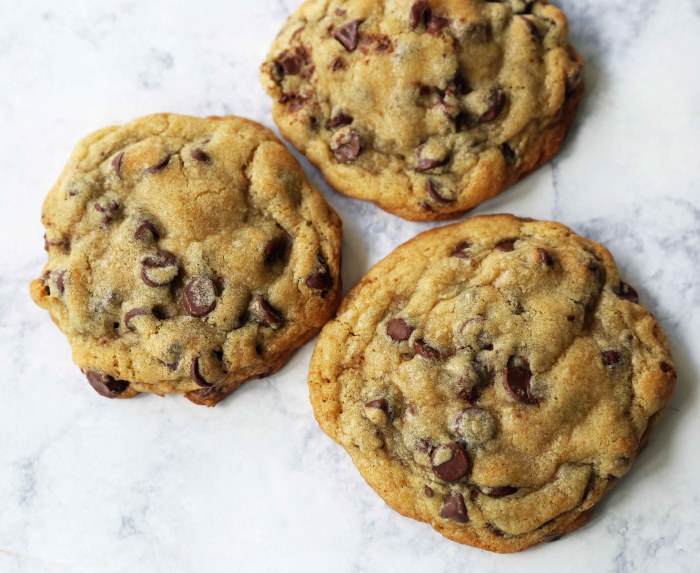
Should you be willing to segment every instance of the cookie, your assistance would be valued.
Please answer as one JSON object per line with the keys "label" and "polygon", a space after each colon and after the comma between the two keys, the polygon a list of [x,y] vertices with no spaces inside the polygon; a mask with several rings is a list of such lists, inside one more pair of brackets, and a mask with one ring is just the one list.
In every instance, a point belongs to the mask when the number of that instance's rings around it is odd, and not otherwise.
{"label": "cookie", "polygon": [[245,381],[270,375],[283,366],[293,351],[313,337],[336,309],[340,287],[341,222],[319,193],[309,186],[300,167],[281,142],[267,128],[238,117],[199,118],[164,114],[145,117],[121,126],[99,130],[78,144],[56,184],[47,196],[42,212],[48,261],[41,277],[30,283],[34,302],[46,309],[71,343],[74,359],[93,388],[103,396],[126,398],[141,392],[183,394],[193,402],[212,406]]}
{"label": "cookie", "polygon": [[568,41],[567,20],[559,9],[542,0],[487,1],[483,0],[330,0],[309,0],[287,21],[262,67],[262,84],[273,99],[273,114],[282,134],[316,165],[335,189],[352,197],[374,201],[381,208],[410,220],[435,220],[455,217],[503,191],[556,154],[575,115],[576,106],[583,93],[582,61]]}
{"label": "cookie", "polygon": [[570,532],[588,522],[595,504],[627,473],[668,404],[675,386],[675,371],[666,339],[656,319],[640,302],[636,291],[621,280],[611,254],[601,245],[580,236],[560,224],[499,216],[477,218],[424,233],[403,245],[369,271],[342,303],[336,319],[325,325],[313,355],[309,378],[310,394],[316,418],[324,431],[347,450],[363,477],[392,508],[405,515],[426,522],[449,539],[497,552],[516,552]]}

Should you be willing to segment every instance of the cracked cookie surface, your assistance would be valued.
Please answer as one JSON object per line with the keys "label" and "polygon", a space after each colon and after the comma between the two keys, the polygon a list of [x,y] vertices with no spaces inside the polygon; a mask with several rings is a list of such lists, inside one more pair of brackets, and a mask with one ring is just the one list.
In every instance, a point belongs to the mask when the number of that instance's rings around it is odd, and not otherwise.
{"label": "cracked cookie surface", "polygon": [[340,289],[341,221],[318,192],[309,186],[299,165],[278,139],[263,126],[239,117],[202,118],[165,114],[144,117],[126,124],[97,131],[78,144],[58,181],[45,200],[42,215],[49,261],[30,289],[34,301],[49,312],[72,346],[74,360],[97,392],[108,397],[130,397],[140,392],[181,393],[197,404],[214,405],[244,381],[269,375],[282,367],[293,351],[313,337],[336,309]]}
{"label": "cracked cookie surface", "polygon": [[669,402],[675,385],[675,370],[665,336],[651,313],[639,303],[637,292],[621,280],[611,254],[601,245],[577,235],[563,225],[501,215],[475,218],[422,234],[400,247],[373,268],[342,302],[336,319],[324,326],[311,362],[309,385],[315,416],[324,431],[347,450],[365,479],[389,505],[404,515],[427,522],[449,539],[499,552],[512,552],[554,539],[587,523],[595,504],[628,470]]}
{"label": "cracked cookie surface", "polygon": [[452,218],[499,193],[555,155],[573,119],[583,89],[581,59],[568,42],[567,20],[559,9],[541,0],[486,1],[482,0],[309,0],[288,20],[273,45],[261,73],[264,87],[273,99],[273,114],[281,132],[317,166],[335,189],[350,196],[373,201],[383,209],[413,221]]}

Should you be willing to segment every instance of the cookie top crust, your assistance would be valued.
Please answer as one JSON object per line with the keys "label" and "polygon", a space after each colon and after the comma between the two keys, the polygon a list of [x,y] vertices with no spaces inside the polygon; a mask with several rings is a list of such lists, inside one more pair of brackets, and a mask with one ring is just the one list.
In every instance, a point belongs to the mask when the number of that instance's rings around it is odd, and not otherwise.
{"label": "cookie top crust", "polygon": [[675,383],[675,370],[665,336],[651,313],[639,303],[637,292],[621,280],[611,254],[601,245],[578,235],[562,225],[502,215],[476,218],[421,234],[376,265],[342,303],[336,319],[324,327],[312,359],[309,380],[312,405],[321,428],[346,449],[365,479],[391,506],[403,514],[426,522],[452,540],[500,552],[516,551],[559,536],[586,523],[595,504],[629,469],[671,397]]}
{"label": "cookie top crust", "polygon": [[340,220],[318,192],[309,186],[300,167],[279,140],[267,128],[238,117],[201,118],[166,114],[144,117],[122,126],[105,128],[80,141],[44,204],[42,217],[49,260],[41,277],[31,284],[31,293],[36,303],[47,309],[72,345],[75,360],[99,394],[126,397],[139,392],[184,393],[195,402],[212,405],[245,380],[270,374],[282,366],[291,352],[312,337],[334,312],[340,290]]}
{"label": "cookie top crust", "polygon": [[262,68],[262,84],[273,99],[273,114],[282,134],[307,156],[338,191],[353,197],[370,200],[387,211],[414,221],[452,218],[504,190],[557,153],[583,91],[582,61],[568,41],[567,20],[560,10],[544,1],[426,0],[309,0],[290,17],[275,41]]}

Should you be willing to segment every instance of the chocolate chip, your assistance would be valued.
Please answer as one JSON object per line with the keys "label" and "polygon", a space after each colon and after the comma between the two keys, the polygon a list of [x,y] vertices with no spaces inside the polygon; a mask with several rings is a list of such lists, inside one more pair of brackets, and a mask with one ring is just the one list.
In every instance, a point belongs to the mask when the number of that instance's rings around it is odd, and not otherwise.
{"label": "chocolate chip", "polygon": [[113,159],[111,163],[113,169],[118,179],[122,180],[122,169],[124,154],[124,152],[119,152]]}
{"label": "chocolate chip", "polygon": [[447,18],[433,15],[430,11],[426,14],[427,27],[429,34],[436,34],[442,31],[445,27],[449,26],[450,22],[451,21]]}
{"label": "chocolate chip", "polygon": [[214,384],[206,380],[201,373],[200,368],[199,357],[194,357],[191,363],[190,370],[190,377],[192,381],[201,387],[206,388],[214,386]]}
{"label": "chocolate chip", "polygon": [[163,250],[159,250],[155,255],[147,257],[142,261],[141,277],[145,284],[152,287],[161,287],[169,285],[176,277],[179,271],[178,261],[176,257],[173,253]]}
{"label": "chocolate chip", "polygon": [[147,174],[152,174],[162,170],[168,165],[171,158],[171,154],[168,154],[156,164],[146,168],[144,172]]}
{"label": "chocolate chip", "polygon": [[433,471],[436,476],[442,480],[448,482],[454,482],[458,481],[466,475],[470,467],[470,460],[468,455],[462,447],[452,442],[451,444],[441,445],[434,449],[431,454],[431,462]]}
{"label": "chocolate chip", "polygon": [[52,247],[67,248],[67,242],[66,240],[56,241],[52,241],[47,239],[46,234],[44,234],[44,249],[47,251]]}
{"label": "chocolate chip", "polygon": [[439,158],[421,157],[426,145],[422,145],[417,148],[417,152],[418,160],[416,164],[415,170],[418,172],[423,172],[439,167],[446,165],[449,161],[449,155],[443,158]]}
{"label": "chocolate chip", "polygon": [[497,87],[492,89],[489,98],[489,106],[486,112],[483,113],[479,118],[479,123],[488,123],[495,120],[504,108],[506,101],[506,96],[502,89]]}
{"label": "chocolate chip", "polygon": [[660,362],[660,367],[662,371],[662,372],[666,373],[673,370],[673,366],[669,363],[665,361]]}
{"label": "chocolate chip", "polygon": [[145,308],[139,307],[130,310],[125,313],[123,321],[128,330],[133,332],[137,330],[135,328],[131,323],[132,319],[137,316],[147,315],[151,313]]}
{"label": "chocolate chip", "polygon": [[183,291],[182,298],[183,305],[187,313],[195,317],[203,317],[213,311],[216,306],[217,302],[215,285],[211,279],[207,277],[195,277],[188,282]]}
{"label": "chocolate chip", "polygon": [[453,203],[455,199],[444,195],[441,191],[442,191],[442,187],[436,182],[430,179],[426,182],[426,186],[429,196],[436,202],[446,204]]}
{"label": "chocolate chip", "polygon": [[362,152],[362,148],[359,135],[355,130],[351,130],[348,135],[348,141],[338,146],[334,152],[335,157],[340,161],[346,163],[354,162]]}
{"label": "chocolate chip", "polygon": [[378,409],[383,411],[388,414],[389,412],[389,405],[387,399],[375,399],[364,404],[366,408]]}
{"label": "chocolate chip", "polygon": [[452,253],[452,256],[462,259],[468,259],[471,257],[470,253],[465,252],[472,247],[472,243],[469,241],[460,241],[455,247]]}
{"label": "chocolate chip", "polygon": [[327,269],[323,269],[312,274],[307,278],[306,285],[310,288],[317,290],[326,291],[330,289],[333,284],[333,280],[330,274]]}
{"label": "chocolate chip", "polygon": [[516,239],[507,239],[497,244],[495,248],[500,251],[505,252],[510,252],[514,250],[514,246]]}
{"label": "chocolate chip", "polygon": [[511,146],[507,143],[503,143],[500,147],[502,153],[507,164],[511,165],[515,164],[517,157],[516,153]]}
{"label": "chocolate chip", "polygon": [[[430,453],[434,449],[431,443],[427,440],[423,438],[418,438],[416,441],[416,446],[418,450],[424,453]],[[409,405],[411,415],[415,415],[415,411],[413,411],[412,405]]]}
{"label": "chocolate chip", "polygon": [[405,341],[409,339],[414,329],[404,319],[396,318],[388,321],[386,330],[389,337],[395,341]]}
{"label": "chocolate chip", "polygon": [[342,113],[340,113],[329,120],[328,125],[328,130],[334,130],[344,126],[352,124],[353,120],[353,117]]}
{"label": "chocolate chip", "polygon": [[301,61],[297,56],[293,55],[281,58],[278,62],[281,66],[285,75],[292,76],[299,74],[301,70]]}
{"label": "chocolate chip", "polygon": [[537,252],[542,263],[551,268],[554,264],[554,260],[550,253],[546,250],[541,248],[537,248]]}
{"label": "chocolate chip", "polygon": [[279,103],[287,103],[287,110],[292,113],[298,111],[303,108],[306,104],[308,97],[298,94],[284,94],[278,99]]}
{"label": "chocolate chip", "polygon": [[278,236],[269,240],[265,246],[263,251],[264,265],[270,265],[278,261],[283,257],[288,245],[287,239],[283,236]]}
{"label": "chocolate chip", "polygon": [[430,360],[438,360],[443,357],[440,352],[436,349],[430,346],[422,340],[417,340],[414,344],[414,349],[416,353],[425,359]]}
{"label": "chocolate chip", "polygon": [[108,398],[113,398],[123,393],[128,387],[130,383],[124,380],[116,380],[111,376],[91,369],[86,371],[86,376],[89,383],[96,392],[101,395]]}
{"label": "chocolate chip", "polygon": [[622,299],[627,300],[633,303],[639,303],[639,296],[636,290],[629,285],[624,282],[620,282],[620,284],[616,293],[618,297]]}
{"label": "chocolate chip", "polygon": [[567,316],[567,321],[571,322],[575,321],[576,318],[575,315],[571,314]]}
{"label": "chocolate chip", "polygon": [[533,20],[527,17],[521,16],[521,20],[523,20],[527,26],[530,32],[534,39],[539,40],[541,39],[541,34],[539,29]]}
{"label": "chocolate chip", "polygon": [[532,396],[530,384],[532,373],[526,361],[522,359],[518,360],[514,357],[510,357],[509,364],[504,373],[503,380],[503,384],[508,393],[519,402],[526,404],[538,404],[538,399]]}
{"label": "chocolate chip", "polygon": [[410,23],[411,29],[414,29],[420,25],[424,21],[424,17],[425,13],[428,8],[428,4],[427,0],[418,0],[411,6],[410,13]]}
{"label": "chocolate chip", "polygon": [[485,493],[489,496],[495,498],[499,498],[508,496],[513,494],[517,492],[518,488],[511,486],[499,486],[497,487],[486,488]]}
{"label": "chocolate chip", "polygon": [[98,203],[95,203],[93,206],[95,210],[101,213],[104,213],[105,211],[105,207]]}
{"label": "chocolate chip", "polygon": [[202,162],[210,162],[210,156],[204,151],[200,148],[195,148],[190,151],[190,155],[195,161]]}
{"label": "chocolate chip", "polygon": [[621,362],[621,356],[617,351],[613,350],[606,350],[602,352],[602,357],[603,361],[606,366],[615,366]]}
{"label": "chocolate chip", "polygon": [[440,513],[441,517],[462,523],[467,523],[469,520],[466,506],[462,494],[453,490],[445,498]]}
{"label": "chocolate chip", "polygon": [[333,61],[331,68],[335,73],[337,71],[346,67],[345,62],[342,58],[338,58]]}
{"label": "chocolate chip", "polygon": [[133,235],[136,240],[146,241],[151,240],[155,241],[159,239],[159,234],[155,226],[151,221],[145,221],[138,226]]}
{"label": "chocolate chip", "polygon": [[361,20],[355,20],[337,29],[334,34],[334,38],[349,52],[353,52],[356,48],[358,43],[358,30]]}
{"label": "chocolate chip", "polygon": [[433,489],[431,488],[427,485],[425,485],[424,489],[424,493],[426,497],[431,498],[433,497],[434,493]]}
{"label": "chocolate chip", "polygon": [[256,296],[251,304],[250,309],[251,317],[253,321],[263,326],[277,329],[283,324],[284,320],[280,313],[267,302],[261,295]]}

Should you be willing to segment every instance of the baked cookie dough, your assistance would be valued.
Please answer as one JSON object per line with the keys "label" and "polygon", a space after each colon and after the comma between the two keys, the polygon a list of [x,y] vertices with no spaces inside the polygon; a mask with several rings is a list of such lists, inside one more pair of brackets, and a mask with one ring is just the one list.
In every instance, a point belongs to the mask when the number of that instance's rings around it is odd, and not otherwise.
{"label": "baked cookie dough", "polygon": [[334,188],[349,196],[372,201],[385,210],[410,220],[435,220],[455,217],[496,195],[556,154],[574,117],[577,104],[583,93],[582,61],[568,40],[567,20],[561,11],[543,0],[308,0],[285,24],[262,67],[262,83],[274,101],[272,112],[282,134],[315,164]]}
{"label": "baked cookie dough", "polygon": [[141,392],[183,394],[197,404],[214,405],[243,382],[272,374],[284,365],[293,351],[312,338],[335,311],[340,291],[341,220],[309,184],[295,159],[268,129],[239,117],[200,118],[165,114],[143,117],[122,126],[101,129],[78,144],[60,178],[45,200],[42,214],[48,260],[41,277],[30,284],[32,299],[46,309],[72,345],[74,359],[91,385],[102,396],[126,398]]}
{"label": "baked cookie dough", "polygon": [[309,377],[310,395],[316,418],[324,431],[347,450],[365,479],[390,506],[404,515],[427,522],[449,539],[497,552],[519,551],[570,532],[588,522],[595,504],[627,473],[670,400],[675,384],[675,371],[666,338],[655,318],[639,301],[636,291],[621,280],[611,254],[601,245],[580,236],[560,224],[499,216],[477,218],[424,233],[403,245],[369,271],[342,303],[336,319],[325,325],[313,355]]}

